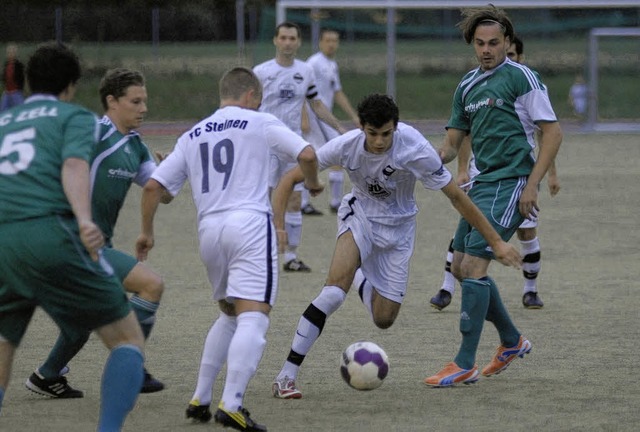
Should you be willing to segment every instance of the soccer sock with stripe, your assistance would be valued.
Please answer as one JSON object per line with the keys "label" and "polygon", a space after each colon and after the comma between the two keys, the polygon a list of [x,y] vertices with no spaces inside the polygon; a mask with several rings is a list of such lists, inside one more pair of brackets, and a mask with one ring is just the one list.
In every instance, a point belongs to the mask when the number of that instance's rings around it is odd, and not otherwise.
{"label": "soccer sock with stripe", "polygon": [[98,426],[98,432],[111,432],[121,430],[125,419],[134,406],[143,383],[143,354],[137,346],[127,344],[118,346],[112,349],[104,368],[101,387],[101,401],[100,416]]}
{"label": "soccer sock with stripe", "polygon": [[196,388],[192,397],[192,401],[196,401],[201,405],[209,405],[212,400],[212,387],[220,371],[227,360],[229,346],[236,329],[236,318],[225,314],[221,312],[219,316],[210,329],[205,340],[197,381]]}
{"label": "soccer sock with stripe", "polygon": [[292,343],[291,350],[277,378],[281,379],[287,376],[292,379],[296,378],[300,367],[306,356],[321,333],[325,324],[327,318],[339,308],[344,302],[346,298],[346,292],[336,286],[325,286],[319,295],[311,303],[300,318],[297,327]]}
{"label": "soccer sock with stripe", "polygon": [[285,263],[295,259],[297,256],[296,252],[301,240],[302,228],[302,214],[299,210],[298,212],[285,212],[285,228],[288,238],[288,244],[283,258]]}
{"label": "soccer sock with stripe", "polygon": [[498,288],[492,278],[486,276],[481,279],[489,283],[489,288],[490,296],[489,305],[486,316],[486,319],[494,324],[499,334],[502,345],[506,347],[511,347],[516,345],[519,341],[520,334],[511,319],[501,299]]}
{"label": "soccer sock with stripe", "polygon": [[354,278],[354,286],[358,289],[358,293],[362,302],[367,309],[371,317],[373,317],[372,306],[372,300],[374,287],[365,277],[360,267],[356,271]]}
{"label": "soccer sock with stripe", "polygon": [[227,359],[227,376],[221,400],[225,409],[231,412],[236,412],[241,407],[246,389],[250,380],[254,375],[261,359],[266,345],[266,335],[269,325],[269,318],[266,314],[256,311],[242,312],[236,317],[237,327],[229,345]]}
{"label": "soccer sock with stripe", "polygon": [[48,379],[55,378],[60,376],[60,372],[75,356],[87,342],[90,336],[90,332],[86,332],[82,333],[78,332],[71,334],[61,332],[58,337],[49,355],[43,364],[36,370],[43,378]]}
{"label": "soccer sock with stripe", "polygon": [[451,272],[451,268],[453,259],[453,255],[454,251],[452,246],[453,242],[453,238],[449,244],[448,251],[446,257],[445,269],[441,289],[447,291],[453,295],[455,291],[455,284],[456,280]]}
{"label": "soccer sock with stripe", "polygon": [[537,292],[537,278],[541,268],[541,258],[540,245],[538,237],[536,237],[529,241],[520,241],[521,247],[521,253],[523,256],[523,264],[522,268],[524,279],[523,293],[532,292]]}
{"label": "soccer sock with stripe", "polygon": [[464,279],[461,284],[461,293],[462,291],[460,322],[459,326],[462,337],[462,342],[458,353],[454,360],[457,365],[464,369],[472,369],[475,363],[476,354],[490,300],[490,293],[489,284],[487,281],[475,279]]}
{"label": "soccer sock with stripe", "polygon": [[341,170],[337,171],[331,170],[328,174],[328,178],[330,187],[330,191],[331,195],[330,200],[330,205],[335,208],[339,206],[341,202],[343,196],[344,178],[344,172]]}
{"label": "soccer sock with stripe", "polygon": [[155,323],[155,316],[159,306],[159,302],[153,302],[140,297],[136,294],[134,294],[129,301],[140,325],[145,339],[147,339]]}

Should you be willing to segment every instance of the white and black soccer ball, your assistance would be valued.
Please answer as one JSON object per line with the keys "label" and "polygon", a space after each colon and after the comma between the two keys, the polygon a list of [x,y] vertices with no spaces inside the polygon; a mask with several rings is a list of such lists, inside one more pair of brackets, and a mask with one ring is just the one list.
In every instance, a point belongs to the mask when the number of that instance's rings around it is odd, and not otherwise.
{"label": "white and black soccer ball", "polygon": [[388,357],[384,350],[375,343],[367,341],[359,341],[346,348],[342,355],[340,371],[343,378],[346,383],[353,388],[359,390],[371,390],[379,387],[387,375],[390,367]]}

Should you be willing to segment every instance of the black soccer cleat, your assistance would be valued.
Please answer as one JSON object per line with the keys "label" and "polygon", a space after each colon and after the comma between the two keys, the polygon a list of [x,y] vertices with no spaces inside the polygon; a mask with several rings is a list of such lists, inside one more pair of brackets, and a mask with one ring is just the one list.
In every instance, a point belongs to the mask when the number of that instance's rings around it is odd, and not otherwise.
{"label": "black soccer cleat", "polygon": [[29,377],[25,383],[26,388],[35,393],[52,398],[59,398],[63,399],[70,398],[82,398],[84,395],[82,391],[74,389],[68,384],[66,377],[60,376],[54,378],[46,379],[36,371]]}
{"label": "black soccer cleat", "polygon": [[195,422],[205,423],[210,421],[212,417],[212,414],[210,410],[210,405],[200,405],[199,401],[195,400],[190,402],[188,407],[186,410],[186,418],[191,419]]}
{"label": "black soccer cleat", "polygon": [[165,388],[164,384],[152,376],[145,368],[144,371],[144,378],[140,393],[152,393],[161,391]]}
{"label": "black soccer cleat", "polygon": [[440,311],[448,306],[451,302],[452,297],[450,293],[444,289],[440,289],[436,295],[430,299],[430,303],[432,307]]}
{"label": "black soccer cleat", "polygon": [[221,402],[214,416],[215,422],[227,427],[242,431],[259,432],[266,432],[267,428],[263,425],[257,424],[250,418],[250,414],[246,409],[241,406],[237,412],[229,412],[224,409]]}

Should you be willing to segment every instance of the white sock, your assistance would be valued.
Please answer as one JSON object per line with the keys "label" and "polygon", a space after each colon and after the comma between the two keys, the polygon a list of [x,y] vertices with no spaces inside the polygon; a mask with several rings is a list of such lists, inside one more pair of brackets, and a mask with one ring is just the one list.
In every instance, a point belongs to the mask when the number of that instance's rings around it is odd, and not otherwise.
{"label": "white sock", "polygon": [[227,365],[227,376],[222,397],[222,402],[225,409],[231,412],[236,412],[242,406],[245,391],[250,380],[254,375],[261,359],[266,345],[266,335],[269,325],[269,317],[262,312],[254,311],[248,311],[237,316],[237,328],[229,346]]}
{"label": "white sock", "polygon": [[452,296],[455,291],[455,284],[456,280],[451,271],[451,267],[453,259],[453,254],[454,252],[452,246],[453,239],[449,245],[448,251],[446,257],[445,272],[444,270],[443,280],[442,284],[441,289],[448,291]]}
{"label": "white sock", "polygon": [[301,364],[304,359],[321,333],[327,318],[339,308],[344,302],[346,298],[346,292],[340,288],[335,286],[325,286],[321,292],[312,302],[300,318],[297,327],[291,346],[291,351],[280,372],[277,379],[281,379],[287,376],[292,379],[296,378]]}
{"label": "white sock", "polygon": [[208,332],[203,349],[196,388],[191,400],[197,400],[200,405],[207,405],[211,403],[212,399],[212,387],[219,373],[227,359],[229,345],[236,329],[236,318],[220,312],[220,315]]}
{"label": "white sock", "polygon": [[536,237],[529,241],[520,241],[521,247],[521,253],[523,257],[523,266],[522,266],[524,281],[523,293],[532,292],[537,292],[537,278],[541,268],[541,261],[540,246],[538,237]]}
{"label": "white sock", "polygon": [[310,195],[309,191],[305,188],[303,188],[303,190],[301,192],[301,207],[303,208],[307,206],[309,204],[310,200]]}
{"label": "white sock", "polygon": [[343,196],[344,178],[344,171],[335,171],[331,170],[328,174],[331,195],[330,200],[330,204],[332,207],[336,207],[340,205]]}
{"label": "white sock", "polygon": [[285,212],[285,230],[287,231],[288,241],[284,258],[286,263],[297,257],[296,252],[301,240],[302,226],[302,214],[299,210],[298,212]]}

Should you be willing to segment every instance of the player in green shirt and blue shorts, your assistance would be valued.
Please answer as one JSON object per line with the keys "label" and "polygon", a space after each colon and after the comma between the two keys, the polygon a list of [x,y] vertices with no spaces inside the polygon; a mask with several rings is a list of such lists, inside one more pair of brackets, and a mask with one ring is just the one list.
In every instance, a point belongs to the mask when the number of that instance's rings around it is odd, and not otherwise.
{"label": "player in green shirt and blue shorts", "polygon": [[[99,124],[100,139],[92,159],[90,173],[93,218],[105,235],[106,247],[102,252],[127,291],[134,293],[130,298],[130,304],[137,317],[146,339],[151,331],[164,287],[162,278],[132,256],[112,247],[112,237],[118,216],[132,183],[143,186],[156,168],[156,164],[148,149],[134,129],[140,125],[147,110],[146,106],[147,96],[144,79],[140,72],[119,68],[107,72],[100,83],[100,95],[105,113]],[[62,332],[47,359],[25,382],[27,388],[39,394],[55,398],[83,398],[83,392],[71,387],[62,375],[67,370],[66,366],[85,344],[91,333],[69,334]],[[141,393],[149,393],[162,390],[165,386],[145,370],[145,377]]]}
{"label": "player in green shirt and blue shorts", "polygon": [[100,229],[92,220],[90,197],[89,164],[98,140],[98,125],[96,117],[90,112],[68,102],[73,98],[80,73],[79,60],[73,52],[61,44],[47,44],[39,47],[28,61],[27,78],[33,94],[21,105],[4,112],[0,117],[0,188],[3,192],[0,205],[0,406],[8,383],[14,352],[22,339],[36,307],[40,306],[58,326],[62,333],[72,336],[95,330],[110,351],[102,377],[99,431],[120,430],[128,413],[134,405],[143,379],[143,350],[144,338],[122,287],[102,252],[104,238]]}
{"label": "player in green shirt and blue shorts", "polygon": [[[539,209],[537,201],[539,184],[557,154],[562,138],[562,133],[544,85],[536,74],[526,66],[509,60],[505,54],[514,36],[513,25],[505,12],[491,5],[483,8],[462,10],[463,20],[458,24],[467,43],[472,44],[480,66],[465,75],[455,91],[452,110],[443,147],[438,152],[446,164],[455,158],[465,136],[471,135],[471,145],[479,172],[469,195],[505,241],[510,239],[524,219],[536,217]],[[462,291],[460,322],[462,342],[457,356],[438,373],[425,379],[427,386],[442,387],[463,383],[468,384],[478,381],[479,370],[475,362],[476,353],[485,320],[492,322],[498,331],[501,343],[493,359],[481,372],[483,376],[492,376],[506,369],[515,358],[522,357],[531,350],[531,343],[516,328],[502,302],[495,282],[488,275],[488,267],[494,255],[486,240],[462,218],[453,241],[454,254],[451,271],[461,283]],[[536,125],[541,131],[540,150],[536,161],[534,150]]]}

